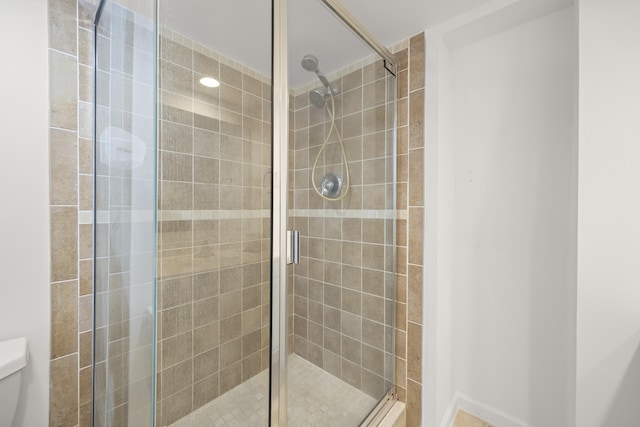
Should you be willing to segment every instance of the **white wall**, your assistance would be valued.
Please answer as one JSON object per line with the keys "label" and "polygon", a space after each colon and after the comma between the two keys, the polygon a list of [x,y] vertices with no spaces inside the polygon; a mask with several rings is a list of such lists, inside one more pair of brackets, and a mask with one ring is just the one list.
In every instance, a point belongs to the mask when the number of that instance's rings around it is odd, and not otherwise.
{"label": "white wall", "polygon": [[577,409],[577,425],[583,427],[628,426],[640,424],[640,113],[640,3],[636,0],[581,0],[579,9],[580,31],[580,128],[578,242]]}
{"label": "white wall", "polygon": [[[439,30],[440,42],[428,39],[427,78],[432,88],[427,100],[427,146],[433,146],[435,137],[437,149],[428,148],[427,165],[436,159],[435,183],[427,181],[427,199],[437,203],[436,219],[427,217],[427,229],[437,226],[436,248],[427,246],[427,259],[438,266],[435,276],[427,276],[426,303],[436,314],[425,311],[429,324],[425,342],[439,347],[434,355],[427,349],[427,359],[438,366],[433,369],[426,365],[425,394],[436,402],[428,401],[426,426],[438,425],[446,415],[447,400],[459,398],[457,403],[472,402],[485,409],[485,417],[499,425],[563,426],[572,425],[575,357],[575,278],[576,140],[574,115],[576,51],[573,8],[567,8],[526,23],[509,24],[508,15],[522,19],[522,10],[511,13],[507,7],[518,2],[502,2],[501,17],[487,15],[469,20],[470,31],[460,31],[451,24],[448,31]],[[501,29],[493,35],[490,26]],[[428,299],[438,301],[435,308]],[[438,105],[430,105],[435,96]],[[429,196],[430,189],[439,194]]]}
{"label": "white wall", "polygon": [[48,125],[47,0],[1,0],[0,5],[0,26],[3,35],[0,39],[0,50],[4,59],[0,68],[0,148],[0,199],[2,203],[0,226],[0,263],[2,274],[0,281],[0,340],[26,336],[29,342],[31,359],[24,377],[18,412],[14,426],[35,427],[48,425],[48,396],[50,312],[49,295],[48,156]]}
{"label": "white wall", "polygon": [[451,140],[452,131],[451,66],[451,55],[439,32],[426,32],[426,40],[425,155],[425,260],[430,267],[425,269],[425,284],[423,306],[424,329],[423,336],[423,424],[430,427],[439,426],[453,396],[451,380],[450,310],[450,290],[448,285],[451,281],[454,242],[453,214],[455,182],[452,172],[454,168],[453,147]]}

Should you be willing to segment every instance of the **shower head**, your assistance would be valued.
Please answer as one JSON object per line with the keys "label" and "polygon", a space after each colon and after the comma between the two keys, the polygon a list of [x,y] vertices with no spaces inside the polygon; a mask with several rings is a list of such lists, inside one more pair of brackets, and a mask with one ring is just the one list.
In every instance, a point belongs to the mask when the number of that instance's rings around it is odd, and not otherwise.
{"label": "shower head", "polygon": [[330,82],[326,78],[323,73],[319,70],[318,63],[318,58],[312,54],[308,54],[303,57],[301,63],[302,67],[306,70],[315,73],[327,90],[331,91],[335,90],[331,86]]}
{"label": "shower head", "polygon": [[318,108],[323,108],[325,105],[325,98],[326,94],[328,93],[320,89],[315,89],[309,92],[309,99],[312,105],[313,105]]}
{"label": "shower head", "polygon": [[312,72],[318,72],[318,61],[317,57],[311,54],[306,54],[303,58],[301,62],[302,67],[306,70]]}

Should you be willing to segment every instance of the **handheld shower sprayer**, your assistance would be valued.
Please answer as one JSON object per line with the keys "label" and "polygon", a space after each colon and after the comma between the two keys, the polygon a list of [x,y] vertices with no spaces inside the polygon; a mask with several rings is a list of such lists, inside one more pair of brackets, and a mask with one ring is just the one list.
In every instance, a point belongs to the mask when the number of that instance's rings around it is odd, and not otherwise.
{"label": "handheld shower sprayer", "polygon": [[317,57],[311,54],[306,54],[303,58],[301,62],[302,67],[306,70],[315,73],[319,79],[323,84],[327,90],[333,90],[330,83],[319,69],[318,65],[318,61]]}
{"label": "handheld shower sprayer", "polygon": [[[316,193],[322,198],[329,201],[338,201],[342,199],[347,195],[350,185],[350,172],[343,139],[338,129],[335,124],[335,102],[334,97],[337,93],[337,89],[333,88],[331,84],[321,71],[319,70],[317,57],[308,53],[303,58],[301,62],[302,67],[307,71],[314,72],[325,88],[324,90],[320,89],[315,89],[309,92],[309,99],[312,105],[318,108],[325,108],[330,118],[331,122],[329,130],[320,149],[317,154],[312,168],[311,179],[313,187]],[[330,139],[332,132],[336,133],[342,154],[342,158],[345,168],[345,174],[346,180],[343,180],[334,173],[330,172],[323,176],[320,188],[316,185],[315,174],[318,162]],[[330,104],[326,102],[328,96]]]}
{"label": "handheld shower sprayer", "polygon": [[314,72],[325,88],[324,90],[320,89],[315,89],[311,91],[309,95],[310,101],[313,105],[319,108],[324,108],[326,99],[329,94],[335,95],[339,92],[334,88],[325,76],[319,69],[317,57],[311,54],[306,54],[303,58],[301,62],[302,67],[307,71]]}

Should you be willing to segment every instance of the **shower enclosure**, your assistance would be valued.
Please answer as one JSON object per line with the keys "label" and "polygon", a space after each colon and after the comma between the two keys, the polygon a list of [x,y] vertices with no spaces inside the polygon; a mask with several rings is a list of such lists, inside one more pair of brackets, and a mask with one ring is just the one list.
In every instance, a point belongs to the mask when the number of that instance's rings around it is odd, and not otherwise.
{"label": "shower enclosure", "polygon": [[328,425],[353,426],[374,423],[394,397],[395,237],[395,59],[335,0],[185,2],[178,0],[101,1],[95,19],[95,85],[94,336],[93,422],[95,426]]}

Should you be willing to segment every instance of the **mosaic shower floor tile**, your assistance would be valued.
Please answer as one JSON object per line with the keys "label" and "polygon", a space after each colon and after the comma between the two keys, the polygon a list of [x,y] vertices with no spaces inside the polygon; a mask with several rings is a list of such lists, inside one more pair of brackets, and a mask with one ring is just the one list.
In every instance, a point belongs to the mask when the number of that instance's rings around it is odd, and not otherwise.
{"label": "mosaic shower floor tile", "polygon": [[[354,427],[359,425],[377,403],[375,399],[335,377],[313,364],[292,353],[289,357],[288,372],[289,391],[288,396],[288,425],[295,427],[309,426]],[[185,417],[174,423],[171,427],[252,427],[267,426],[268,410],[268,371],[265,370]]]}

